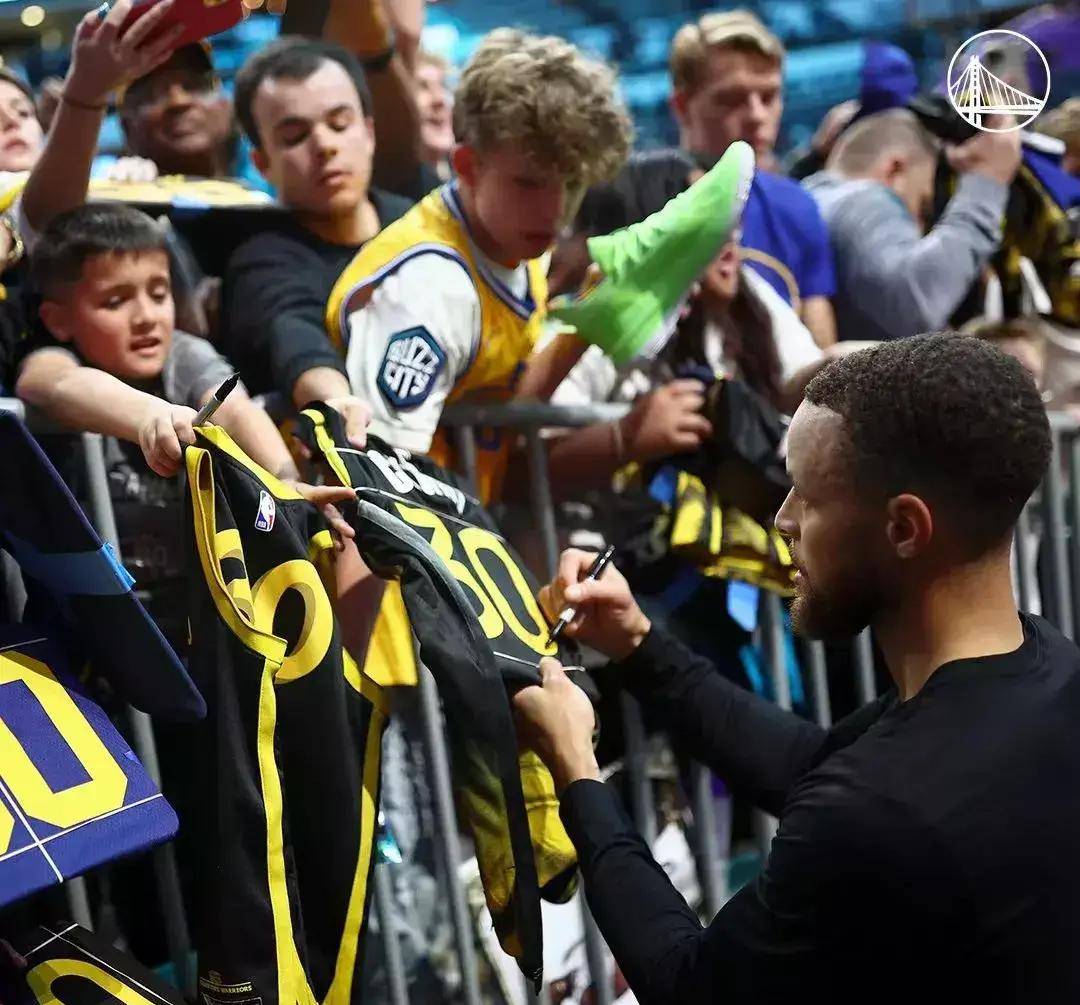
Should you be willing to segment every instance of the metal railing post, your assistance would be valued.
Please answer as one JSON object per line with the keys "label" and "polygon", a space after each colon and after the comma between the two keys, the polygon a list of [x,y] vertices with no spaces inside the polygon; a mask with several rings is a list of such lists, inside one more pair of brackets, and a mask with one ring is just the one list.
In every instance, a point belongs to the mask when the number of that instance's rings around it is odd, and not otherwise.
{"label": "metal railing post", "polygon": [[1070,592],[1074,628],[1080,625],[1080,435],[1074,430],[1065,434],[1067,441],[1067,454],[1069,466],[1069,523],[1068,527],[1069,539],[1069,551],[1071,558],[1071,571],[1073,588]]}
{"label": "metal railing post", "polygon": [[699,875],[705,907],[710,919],[717,914],[727,899],[727,871],[729,859],[728,849],[722,848],[718,836],[718,823],[712,787],[712,775],[708,768],[695,761],[691,766],[691,801],[695,826]]}
{"label": "metal railing post", "polygon": [[1052,452],[1043,487],[1043,501],[1046,530],[1049,536],[1049,552],[1052,590],[1053,594],[1050,605],[1043,613],[1052,615],[1060,631],[1069,638],[1073,638],[1072,606],[1070,602],[1070,580],[1068,564],[1068,549],[1064,494],[1061,466],[1062,455],[1060,431],[1052,425]]}
{"label": "metal railing post", "polygon": [[[558,538],[544,444],[537,428],[529,428],[525,434],[532,491],[531,496],[534,516],[540,528],[548,577],[553,578],[558,568]],[[595,983],[597,1005],[612,1005],[614,999],[613,974],[608,964],[608,951],[583,894],[581,899],[586,955],[590,972]]]}
{"label": "metal railing post", "polygon": [[832,717],[828,681],[826,658],[824,647],[820,641],[812,640],[806,646],[807,658],[809,666],[815,719],[819,726],[826,729],[832,726]]}
{"label": "metal railing post", "polygon": [[459,472],[466,481],[468,489],[472,494],[477,495],[477,451],[474,427],[462,425],[454,427],[452,431]]}
{"label": "metal railing post", "polygon": [[786,656],[783,611],[781,600],[777,595],[768,591],[761,591],[762,601],[761,608],[763,615],[764,650],[769,669],[775,704],[788,711],[792,708],[792,703]]}
{"label": "metal railing post", "polygon": [[1015,564],[1017,597],[1019,609],[1025,612],[1031,612],[1033,608],[1033,586],[1028,572],[1031,567],[1031,506],[1027,505],[1020,514],[1014,536],[1013,553]]}
{"label": "metal railing post", "polygon": [[856,693],[861,704],[869,703],[877,697],[874,664],[873,647],[870,629],[866,627],[856,638],[853,645],[853,654],[855,663],[856,679]]}
{"label": "metal railing post", "polygon": [[429,670],[421,664],[417,650],[418,682],[422,727],[430,768],[436,827],[439,831],[437,844],[441,852],[447,879],[451,921],[460,963],[465,1005],[481,1005],[477,960],[466,898],[459,873],[462,857],[454,805],[449,756],[446,748],[442,713],[436,684]]}
{"label": "metal railing post", "polygon": [[[782,604],[779,597],[768,591],[761,591],[759,605],[761,647],[765,656],[775,704],[782,709],[790,710],[792,706],[790,684],[787,673]],[[778,824],[778,819],[758,809],[754,814],[755,824],[763,860],[767,858]]]}
{"label": "metal railing post", "polygon": [[372,870],[372,877],[374,889],[374,905],[384,946],[384,959],[391,1005],[409,1005],[409,999],[407,981],[405,974],[401,949],[393,921],[393,905],[385,863],[376,863]]}
{"label": "metal railing post", "polygon": [[537,429],[531,428],[526,433],[526,442],[528,454],[528,462],[532,488],[531,497],[534,518],[538,524],[544,548],[544,554],[549,578],[554,577],[558,569],[559,543],[545,450],[543,442]]}
{"label": "metal railing post", "polygon": [[[157,846],[151,853],[163,908],[166,940],[180,987],[189,993],[194,990],[194,975],[190,968],[191,943],[174,849],[171,843]],[[121,560],[119,536],[109,490],[102,437],[98,434],[82,433],[82,439],[92,521],[99,535],[113,550],[117,560]],[[150,716],[129,706],[127,712],[132,731],[133,747],[151,779],[160,787],[161,783],[160,765]]]}
{"label": "metal railing post", "polygon": [[656,813],[648,771],[645,729],[640,705],[636,699],[624,690],[620,695],[620,706],[624,727],[625,751],[624,759],[633,818],[642,837],[651,847],[657,836]]}

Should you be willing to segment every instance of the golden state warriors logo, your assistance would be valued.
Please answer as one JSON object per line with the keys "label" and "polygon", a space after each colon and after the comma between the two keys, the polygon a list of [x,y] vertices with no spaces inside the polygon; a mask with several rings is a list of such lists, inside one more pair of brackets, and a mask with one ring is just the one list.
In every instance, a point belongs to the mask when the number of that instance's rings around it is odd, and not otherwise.
{"label": "golden state warriors logo", "polygon": [[1036,44],[1020,33],[1005,29],[998,29],[979,33],[966,41],[953,56],[948,69],[947,80],[949,100],[958,114],[974,128],[989,132],[1008,132],[1024,128],[1036,118],[1047,102],[1050,92],[1050,70],[1045,56]]}
{"label": "golden state warriors logo", "polygon": [[380,392],[394,408],[403,409],[417,407],[426,400],[446,362],[445,353],[425,327],[417,326],[395,334],[389,341],[378,375],[377,382]]}

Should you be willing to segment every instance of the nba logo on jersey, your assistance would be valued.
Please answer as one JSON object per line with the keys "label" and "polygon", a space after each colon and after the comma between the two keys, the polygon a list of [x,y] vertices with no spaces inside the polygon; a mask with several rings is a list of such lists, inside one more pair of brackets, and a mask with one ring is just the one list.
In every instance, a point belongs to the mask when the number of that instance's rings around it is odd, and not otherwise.
{"label": "nba logo on jersey", "polygon": [[272,496],[267,491],[263,490],[260,493],[258,512],[255,522],[255,528],[260,531],[269,532],[273,529],[276,513],[276,505]]}
{"label": "nba logo on jersey", "polygon": [[398,409],[416,407],[425,401],[446,361],[445,354],[425,327],[419,326],[399,332],[389,340],[379,372],[377,383],[382,394],[392,406]]}

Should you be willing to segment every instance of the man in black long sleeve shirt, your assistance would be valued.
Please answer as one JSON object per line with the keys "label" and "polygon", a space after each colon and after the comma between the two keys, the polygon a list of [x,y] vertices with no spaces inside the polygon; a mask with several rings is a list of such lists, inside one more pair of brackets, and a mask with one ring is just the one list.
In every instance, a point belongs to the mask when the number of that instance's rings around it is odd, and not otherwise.
{"label": "man in black long sleeve shirt", "polygon": [[763,875],[736,895],[705,930],[654,861],[612,791],[599,782],[589,742],[592,716],[553,661],[545,664],[544,683],[516,699],[524,726],[550,766],[562,795],[562,814],[580,857],[589,904],[633,991],[644,1002],[897,1001],[1061,1002],[1080,995],[1080,879],[1072,861],[1080,833],[1080,652],[1042,619],[1016,615],[1009,571],[1009,543],[1016,516],[1045,469],[1050,437],[1037,393],[1017,365],[975,341],[947,335],[916,338],[857,355],[823,372],[792,422],[787,453],[794,487],[776,522],[792,538],[800,573],[793,613],[797,629],[831,638],[871,624],[897,687],[826,732],[737,688],[670,637],[650,626],[617,573],[582,584],[591,557],[570,551],[543,599],[549,611],[571,602],[580,610],[571,633],[619,659],[625,686],[662,715],[695,754],[781,821]]}
{"label": "man in black long sleeve shirt", "polygon": [[370,188],[374,142],[371,95],[357,58],[335,45],[311,39],[283,37],[250,56],[236,78],[236,115],[253,145],[253,164],[271,181],[292,217],[289,225],[274,233],[257,234],[239,247],[229,261],[222,292],[223,346],[254,393],[280,392],[298,409],[315,400],[331,402],[343,415],[353,441],[361,447],[371,408],[352,393],[342,359],[326,337],[325,305],[335,281],[359,248],[409,207],[406,200]]}

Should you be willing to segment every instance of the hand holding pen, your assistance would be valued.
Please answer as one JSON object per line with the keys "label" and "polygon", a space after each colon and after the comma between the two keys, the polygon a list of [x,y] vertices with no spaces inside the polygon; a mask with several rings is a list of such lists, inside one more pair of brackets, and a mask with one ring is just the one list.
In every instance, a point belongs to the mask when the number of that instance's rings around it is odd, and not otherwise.
{"label": "hand holding pen", "polygon": [[[598,554],[586,573],[585,581],[595,581],[601,577],[614,556],[614,546],[608,546],[604,552]],[[556,641],[569,625],[573,623],[578,614],[577,608],[572,606],[565,606],[559,614],[549,636],[549,642]]]}
{"label": "hand holding pen", "polygon": [[539,600],[544,612],[555,624],[551,637],[555,639],[565,634],[615,659],[624,659],[640,645],[651,628],[651,624],[635,601],[626,580],[612,563],[613,548],[599,554],[569,548],[560,558],[558,574],[552,582],[540,590]]}

